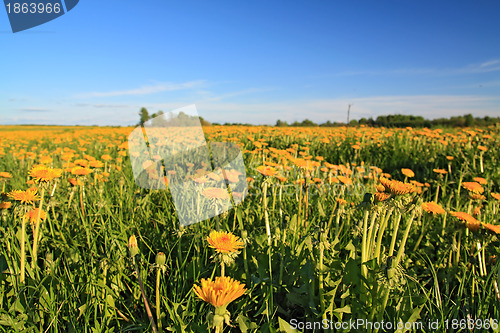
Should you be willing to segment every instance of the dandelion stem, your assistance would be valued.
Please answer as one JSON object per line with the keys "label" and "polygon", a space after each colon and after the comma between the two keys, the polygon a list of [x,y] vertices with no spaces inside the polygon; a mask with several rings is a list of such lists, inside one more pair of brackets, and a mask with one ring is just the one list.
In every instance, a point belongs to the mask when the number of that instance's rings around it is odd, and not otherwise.
{"label": "dandelion stem", "polygon": [[42,187],[41,195],[38,213],[35,226],[34,237],[33,241],[32,266],[33,270],[35,268],[37,261],[38,240],[39,236],[40,226],[40,219],[43,203],[45,191],[45,187]]}
{"label": "dandelion stem", "polygon": [[23,215],[21,230],[21,251],[20,266],[21,264],[20,271],[21,269],[20,276],[20,284],[24,283],[25,279],[25,260],[26,262],[25,255],[25,245],[26,225],[26,214]]}
{"label": "dandelion stem", "polygon": [[394,251],[395,244],[397,236],[400,223],[402,215],[401,212],[398,212],[398,213],[392,234],[392,238],[388,254],[388,257],[390,257],[393,255]]}
{"label": "dandelion stem", "polygon": [[[326,230],[330,230],[330,227],[337,208],[338,205],[339,207],[341,206],[337,203],[339,202],[335,202],[332,210],[332,214],[331,214],[326,227]],[[339,215],[339,213],[337,210],[337,215]]]}
{"label": "dandelion stem", "polygon": [[327,320],[325,308],[324,289],[324,278],[323,273],[324,269],[323,265],[324,259],[324,253],[326,237],[326,232],[322,231],[320,235],[319,252],[319,256],[318,271],[319,269],[318,284],[320,301],[320,305],[322,316],[322,320]]}
{"label": "dandelion stem", "polygon": [[439,192],[440,188],[440,184],[438,184],[435,196],[434,202],[437,203],[438,201]]}
{"label": "dandelion stem", "polygon": [[486,259],[485,253],[485,249],[486,248],[482,247],[482,258],[483,258],[482,262],[483,266],[483,270],[486,277],[488,275],[486,265],[485,259]]}
{"label": "dandelion stem", "polygon": [[[346,221],[345,217],[342,221],[342,223],[339,228],[341,213],[339,208],[339,211],[337,212],[336,221],[335,234],[335,238],[338,238],[341,232]],[[330,230],[328,227],[327,230]]]}
{"label": "dandelion stem", "polygon": [[378,232],[375,250],[375,255],[373,256],[377,259],[377,263],[380,264],[380,253],[383,236],[388,223],[388,221],[393,212],[394,208],[391,208],[388,213],[387,213],[383,219]]}
{"label": "dandelion stem", "polygon": [[270,276],[269,285],[269,297],[267,301],[267,314],[269,322],[272,318],[274,313],[273,294],[274,290],[273,289],[273,284],[272,263],[271,258],[272,260],[272,248],[273,247],[269,246],[268,250],[269,278]]}
{"label": "dandelion stem", "polygon": [[309,177],[306,178],[307,183],[305,186],[306,191],[305,195],[304,210],[304,227],[307,227],[308,212],[309,200],[309,188],[310,186],[309,181]]}
{"label": "dandelion stem", "polygon": [[157,269],[156,284],[156,313],[158,328],[158,332],[161,333],[162,331],[162,324],[160,314],[161,316],[160,305],[160,285],[161,273],[161,269],[159,268]]}
{"label": "dandelion stem", "polygon": [[264,181],[263,188],[263,203],[264,215],[266,227],[266,231],[268,238],[268,242],[269,248],[271,245],[271,236],[270,229],[269,218],[267,208],[267,185],[268,187],[267,181]]}
{"label": "dandelion stem", "polygon": [[82,214],[83,219],[85,219],[85,213],[83,199],[83,186],[79,186],[79,192],[80,202]]}
{"label": "dandelion stem", "polygon": [[368,224],[369,210],[367,209],[366,208],[363,223],[362,245],[361,254],[361,260],[362,274],[366,279],[367,275],[367,267],[363,265],[367,260],[367,234]]}
{"label": "dandelion stem", "polygon": [[394,267],[398,267],[397,266],[400,262],[404,253],[405,245],[411,228],[415,215],[415,211],[413,211],[406,228],[404,235],[397,253],[395,265]]}
{"label": "dandelion stem", "polygon": [[68,201],[67,207],[69,210],[72,200],[72,199],[74,195],[74,188],[72,188]]}
{"label": "dandelion stem", "polygon": [[367,238],[366,257],[366,261],[370,260],[373,254],[373,249],[374,239],[376,232],[376,226],[375,221],[377,217],[377,213],[373,212],[371,217],[369,226],[370,225]]}
{"label": "dandelion stem", "polygon": [[151,311],[147,300],[143,284],[139,269],[137,262],[135,258],[133,258],[134,263],[136,272],[138,279],[141,292],[145,306],[148,317],[154,333],[157,333],[158,331]]}
{"label": "dandelion stem", "polygon": [[455,263],[455,265],[459,266],[458,265],[460,257],[460,249],[461,245],[462,231],[464,230],[460,230],[458,234],[458,242],[456,250]]}
{"label": "dandelion stem", "polygon": [[442,230],[441,236],[442,235],[444,238],[446,226],[447,216],[447,212],[445,211],[443,219]]}
{"label": "dandelion stem", "polygon": [[484,173],[483,160],[483,154],[481,151],[480,156],[480,172],[483,173]]}

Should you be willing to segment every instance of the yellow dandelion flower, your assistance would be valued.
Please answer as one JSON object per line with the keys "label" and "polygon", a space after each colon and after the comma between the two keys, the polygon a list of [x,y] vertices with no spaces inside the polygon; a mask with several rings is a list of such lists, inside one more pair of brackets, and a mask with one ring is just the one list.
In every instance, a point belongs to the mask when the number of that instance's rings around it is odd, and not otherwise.
{"label": "yellow dandelion flower", "polygon": [[240,249],[244,247],[244,243],[240,238],[229,232],[211,231],[207,238],[208,244],[209,242],[209,247],[213,248],[219,253],[227,253],[236,252]]}
{"label": "yellow dandelion flower", "polygon": [[445,210],[438,204],[434,202],[426,202],[422,203],[422,209],[429,213],[436,214],[444,214],[445,212]]}
{"label": "yellow dandelion flower", "polygon": [[390,198],[391,196],[390,194],[381,192],[377,192],[373,195],[374,197],[374,201],[375,203],[384,201]]}
{"label": "yellow dandelion flower", "polygon": [[220,307],[226,307],[230,303],[243,295],[246,290],[240,282],[229,277],[216,277],[214,281],[210,279],[201,279],[201,286],[195,285],[194,288],[194,293],[201,299],[217,308]]}
{"label": "yellow dandelion flower", "polygon": [[486,179],[481,177],[475,177],[472,179],[476,182],[477,182],[482,185],[487,185],[487,183],[488,183]]}
{"label": "yellow dandelion flower", "polygon": [[482,223],[482,226],[489,230],[494,232],[498,234],[500,234],[500,225],[495,225],[487,223]]}
{"label": "yellow dandelion flower", "polygon": [[50,168],[44,165],[37,165],[33,167],[29,173],[30,176],[34,179],[35,183],[45,182],[49,182],[55,179],[55,178],[59,178],[62,174],[63,170]]}
{"label": "yellow dandelion flower", "polygon": [[89,161],[85,159],[78,159],[74,161],[74,163],[82,167],[87,167],[89,163]]}
{"label": "yellow dandelion flower", "polygon": [[477,182],[465,182],[461,184],[463,185],[462,186],[469,191],[476,194],[481,194],[484,192],[484,188]]}
{"label": "yellow dandelion flower", "polygon": [[287,180],[287,178],[283,176],[279,175],[275,177],[277,178],[277,179],[282,182],[286,182]]}
{"label": "yellow dandelion flower", "polygon": [[93,168],[100,168],[104,167],[104,163],[101,163],[103,162],[96,160],[92,160],[94,161],[90,161],[89,166]]}
{"label": "yellow dandelion flower", "polygon": [[112,158],[110,155],[104,154],[106,155],[102,155],[101,158],[101,159],[105,161],[109,161],[113,159]]}
{"label": "yellow dandelion flower", "polygon": [[495,199],[500,201],[500,194],[496,193],[490,193],[491,196]]}
{"label": "yellow dandelion flower", "polygon": [[392,194],[398,195],[402,195],[414,192],[415,188],[412,184],[404,183],[400,181],[394,180],[390,180],[383,177],[382,176],[379,180],[382,185],[383,186],[384,186],[386,190]]}
{"label": "yellow dandelion flower", "polygon": [[475,193],[469,193],[469,198],[473,200],[484,200],[487,198],[484,195]]}
{"label": "yellow dandelion flower", "polygon": [[477,231],[479,228],[481,224],[480,222],[470,215],[466,213],[462,212],[450,212],[451,215],[465,222],[467,228],[473,231]]}
{"label": "yellow dandelion flower", "polygon": [[0,209],[7,209],[11,207],[12,206],[11,202],[0,202]]}
{"label": "yellow dandelion flower", "polygon": [[339,176],[337,177],[339,181],[346,185],[352,185],[353,183],[351,178],[343,176]]}
{"label": "yellow dandelion flower", "polygon": [[39,210],[40,212],[40,221],[46,220],[47,214],[42,208],[41,212],[39,208],[35,208],[33,209],[32,209],[26,213],[26,217],[30,222],[31,224],[35,224],[38,218]]}
{"label": "yellow dandelion flower", "polygon": [[93,172],[93,170],[85,167],[77,166],[71,169],[71,173],[78,176],[85,176]]}
{"label": "yellow dandelion flower", "polygon": [[40,158],[40,163],[45,164],[49,164],[53,162],[52,158],[48,156],[44,156]]}
{"label": "yellow dandelion flower", "polygon": [[229,198],[229,195],[227,189],[211,187],[210,187],[203,189],[202,194],[205,197],[211,199],[220,199],[220,200]]}
{"label": "yellow dandelion flower", "polygon": [[340,204],[347,204],[347,201],[341,198],[336,198],[336,201]]}
{"label": "yellow dandelion flower", "polygon": [[447,174],[448,172],[446,170],[442,169],[433,169],[433,173],[434,172],[438,174]]}
{"label": "yellow dandelion flower", "polygon": [[19,201],[23,204],[33,204],[33,202],[41,200],[37,193],[37,189],[35,188],[31,188],[25,191],[19,190],[14,190],[9,193],[8,196],[14,200]]}
{"label": "yellow dandelion flower", "polygon": [[6,172],[0,172],[0,178],[12,178],[12,175],[10,173]]}
{"label": "yellow dandelion flower", "polygon": [[414,172],[410,169],[406,168],[402,168],[401,171],[406,177],[411,178],[415,176]]}
{"label": "yellow dandelion flower", "polygon": [[277,172],[276,168],[264,166],[260,166],[255,169],[260,173],[265,176],[274,176]]}
{"label": "yellow dandelion flower", "polygon": [[68,181],[72,184],[70,185],[76,186],[80,186],[84,185],[84,182],[79,179],[73,178],[69,178]]}

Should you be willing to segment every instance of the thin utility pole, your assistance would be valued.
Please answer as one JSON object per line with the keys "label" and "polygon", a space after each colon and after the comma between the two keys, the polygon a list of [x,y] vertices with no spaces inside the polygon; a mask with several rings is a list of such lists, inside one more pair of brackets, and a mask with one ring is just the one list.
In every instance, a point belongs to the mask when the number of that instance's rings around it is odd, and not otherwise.
{"label": "thin utility pole", "polygon": [[353,104],[348,104],[347,117],[347,121],[346,134],[348,133],[350,118],[350,109],[352,105]]}

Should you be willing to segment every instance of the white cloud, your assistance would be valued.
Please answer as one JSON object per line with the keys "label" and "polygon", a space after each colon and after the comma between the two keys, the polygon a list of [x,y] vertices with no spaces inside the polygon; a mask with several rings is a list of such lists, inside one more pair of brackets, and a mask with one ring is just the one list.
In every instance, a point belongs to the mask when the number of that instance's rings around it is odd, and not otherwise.
{"label": "white cloud", "polygon": [[192,89],[203,85],[204,81],[199,80],[197,81],[190,81],[182,83],[160,83],[155,85],[143,86],[138,88],[126,90],[113,91],[101,92],[94,92],[79,94],[76,96],[79,98],[104,97],[126,96],[155,94],[156,93],[168,91],[185,90]]}
{"label": "white cloud", "polygon": [[23,108],[19,109],[20,111],[27,112],[49,112],[50,110],[42,108],[30,107],[26,107],[28,108]]}
{"label": "white cloud", "polygon": [[487,68],[496,65],[500,65],[500,59],[493,59],[495,60],[486,61],[479,65],[480,68]]}
{"label": "white cloud", "polygon": [[[458,95],[414,95],[392,96],[372,96],[357,98],[289,99],[270,101],[247,102],[232,100],[222,100],[232,94],[228,93],[217,98],[198,95],[198,99],[183,99],[179,98],[163,103],[152,103],[137,101],[130,103],[73,103],[69,105],[51,106],[49,112],[25,112],[21,120],[16,112],[9,113],[4,111],[2,115],[2,123],[25,123],[81,125],[119,125],[123,126],[136,124],[139,119],[138,113],[141,107],[145,107],[152,113],[162,110],[167,112],[195,103],[200,116],[209,121],[222,123],[229,122],[260,124],[273,124],[279,119],[290,122],[303,120],[307,118],[318,123],[329,121],[346,122],[348,105],[352,103],[350,119],[368,118],[391,114],[402,114],[422,116],[428,119],[461,115],[470,113],[476,116],[500,116],[500,96]],[[44,104],[38,108],[25,108],[34,111],[49,110]]]}
{"label": "white cloud", "polygon": [[274,89],[270,88],[251,88],[238,91],[237,91],[224,94],[211,96],[206,91],[202,92],[207,96],[211,97],[205,97],[207,98],[203,101],[218,101],[238,96],[250,94],[260,92],[270,91]]}
{"label": "white cloud", "polygon": [[338,73],[334,76],[359,76],[366,75],[370,76],[389,75],[428,75],[441,76],[467,74],[477,74],[498,71],[500,71],[500,59],[493,59],[480,63],[470,64],[462,67],[450,68],[405,68],[381,70],[370,70],[348,71]]}
{"label": "white cloud", "polygon": [[274,124],[278,118],[290,122],[303,120],[307,118],[317,122],[335,121],[340,122],[346,122],[348,105],[352,103],[350,119],[358,119],[364,117],[376,117],[381,115],[398,114],[419,115],[429,119],[454,116],[470,113],[476,116],[500,116],[500,97],[440,95],[419,95],[415,96],[379,96],[350,99],[346,98],[307,100],[292,100],[279,102],[246,104],[240,103],[222,103],[202,102],[196,103],[199,113],[209,121],[220,122],[238,122],[247,123]]}

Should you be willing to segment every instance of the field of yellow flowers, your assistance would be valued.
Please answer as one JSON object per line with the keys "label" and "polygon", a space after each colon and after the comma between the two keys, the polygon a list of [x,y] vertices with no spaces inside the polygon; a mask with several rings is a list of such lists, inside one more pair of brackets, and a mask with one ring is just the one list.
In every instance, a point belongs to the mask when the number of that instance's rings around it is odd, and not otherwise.
{"label": "field of yellow flowers", "polygon": [[[221,216],[180,228],[169,190],[149,190],[137,187],[132,173],[127,138],[134,128],[23,126],[0,126],[0,332],[385,332],[468,332],[499,331],[500,308],[499,211],[500,195],[500,128],[428,129],[395,129],[362,127],[296,128],[225,126],[204,126],[206,140],[237,143],[244,155],[249,190],[243,202]],[[217,201],[217,191],[209,193]]]}

